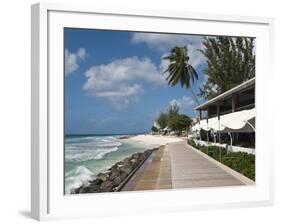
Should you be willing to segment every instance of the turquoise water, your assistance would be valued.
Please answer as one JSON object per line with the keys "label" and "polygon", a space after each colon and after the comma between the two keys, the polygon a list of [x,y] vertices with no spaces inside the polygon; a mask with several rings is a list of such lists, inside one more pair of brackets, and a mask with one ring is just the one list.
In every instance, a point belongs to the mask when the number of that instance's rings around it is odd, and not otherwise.
{"label": "turquoise water", "polygon": [[117,162],[122,160],[127,157],[136,152],[141,152],[145,151],[148,147],[146,145],[125,139],[119,139],[120,135],[106,135],[102,136],[88,135],[67,135],[65,138],[65,193],[70,193],[71,189],[76,188],[94,178],[94,176],[100,172],[104,171],[110,167]]}

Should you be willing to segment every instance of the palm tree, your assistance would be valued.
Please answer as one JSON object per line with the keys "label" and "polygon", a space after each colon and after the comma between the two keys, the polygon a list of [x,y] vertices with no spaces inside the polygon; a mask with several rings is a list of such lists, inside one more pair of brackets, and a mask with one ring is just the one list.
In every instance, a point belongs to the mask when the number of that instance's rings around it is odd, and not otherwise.
{"label": "palm tree", "polygon": [[162,58],[165,60],[169,60],[170,63],[167,70],[165,70],[163,74],[167,72],[169,73],[169,74],[166,79],[168,82],[169,86],[174,86],[180,83],[181,87],[185,87],[190,90],[197,104],[199,105],[199,102],[194,92],[193,92],[190,84],[195,82],[197,79],[198,81],[198,75],[196,71],[193,67],[189,62],[189,57],[187,54],[187,46],[181,47],[176,46],[171,50],[171,54],[165,57]]}

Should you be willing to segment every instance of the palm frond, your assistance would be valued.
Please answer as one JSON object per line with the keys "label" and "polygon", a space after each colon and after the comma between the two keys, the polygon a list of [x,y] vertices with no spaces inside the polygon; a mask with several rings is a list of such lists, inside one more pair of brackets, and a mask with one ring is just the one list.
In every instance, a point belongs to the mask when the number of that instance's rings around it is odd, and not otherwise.
{"label": "palm frond", "polygon": [[[191,80],[193,84],[197,79],[198,81],[198,75],[196,71],[189,62],[190,58],[188,55],[188,51],[187,46],[181,47],[176,46],[172,49],[171,50],[170,55],[166,56],[161,59],[165,60],[169,60],[170,63],[168,67],[163,73],[168,73],[168,75],[166,78],[167,82],[168,80],[168,85],[173,86],[180,84],[182,88],[183,87],[190,88],[190,82]],[[196,102],[198,102],[197,98],[196,100],[195,98]]]}

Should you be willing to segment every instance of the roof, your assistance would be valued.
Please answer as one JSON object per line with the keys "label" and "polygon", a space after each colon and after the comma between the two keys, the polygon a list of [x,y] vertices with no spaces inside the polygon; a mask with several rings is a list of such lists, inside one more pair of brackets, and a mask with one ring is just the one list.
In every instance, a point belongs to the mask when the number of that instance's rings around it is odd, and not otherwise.
{"label": "roof", "polygon": [[255,85],[255,77],[251,79],[246,81],[239,85],[219,95],[204,103],[200,105],[195,108],[197,110],[202,109],[209,105],[213,104],[235,93],[239,92],[248,88],[251,86]]}

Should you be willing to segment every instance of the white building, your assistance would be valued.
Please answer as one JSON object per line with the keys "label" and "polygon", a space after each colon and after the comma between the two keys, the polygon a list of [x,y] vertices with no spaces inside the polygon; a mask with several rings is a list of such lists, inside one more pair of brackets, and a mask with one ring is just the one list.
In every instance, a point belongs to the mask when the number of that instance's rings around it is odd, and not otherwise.
{"label": "white building", "polygon": [[255,143],[255,118],[256,114],[255,109],[255,77],[227,91],[200,105],[195,108],[198,112],[199,118],[195,125],[192,128],[193,135],[197,137],[197,139],[201,141],[201,144],[217,144],[230,147],[231,150],[236,151],[243,151],[251,153],[254,153]]}

